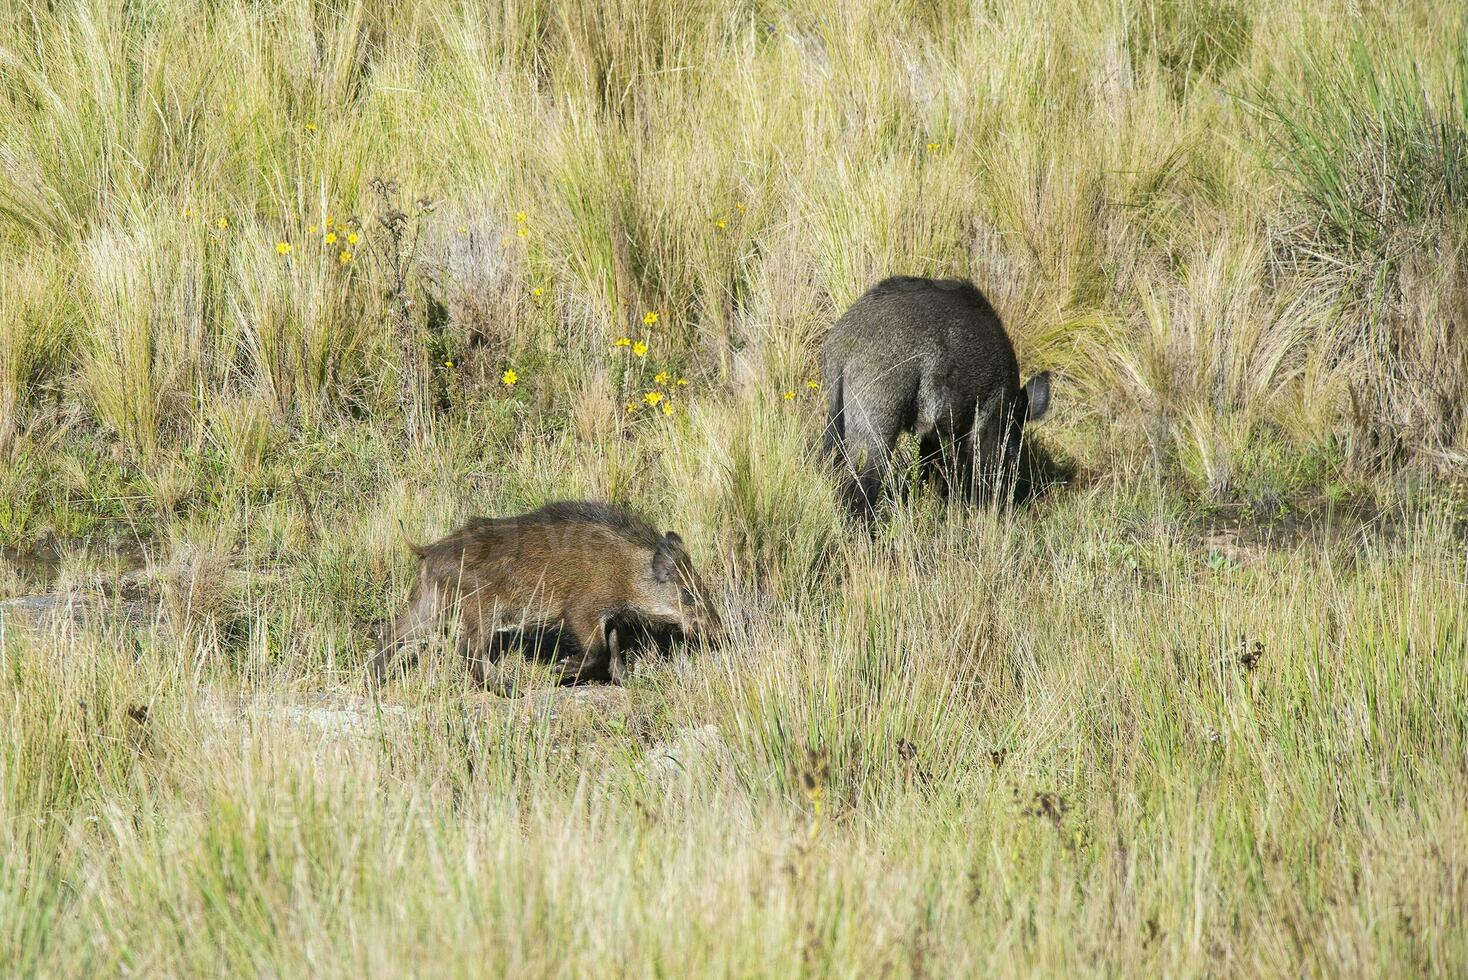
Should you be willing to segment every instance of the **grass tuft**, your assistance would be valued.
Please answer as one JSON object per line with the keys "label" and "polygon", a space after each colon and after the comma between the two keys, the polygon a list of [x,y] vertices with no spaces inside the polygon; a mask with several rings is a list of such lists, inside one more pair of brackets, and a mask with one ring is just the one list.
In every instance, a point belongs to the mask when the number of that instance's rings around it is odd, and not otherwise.
{"label": "grass tuft", "polygon": [[[1441,5],[1228,0],[985,4],[730,0],[499,4],[0,0],[0,966],[11,976],[180,975],[1461,975],[1468,972],[1465,821],[1468,465],[1468,34],[1443,30]],[[723,645],[646,652],[626,685],[545,690],[549,667],[510,664],[521,698],[475,691],[449,643],[378,692],[362,687],[375,627],[399,609],[415,570],[401,533],[429,542],[475,515],[509,515],[566,496],[614,500],[683,536],[729,627]],[[1000,310],[1026,375],[1053,372],[1053,411],[1028,433],[1032,499],[1001,514],[948,505],[917,479],[910,439],[898,459],[905,492],[870,530],[845,518],[820,448],[826,396],[817,355],[824,330],[876,278],[898,273],[973,277]]]}

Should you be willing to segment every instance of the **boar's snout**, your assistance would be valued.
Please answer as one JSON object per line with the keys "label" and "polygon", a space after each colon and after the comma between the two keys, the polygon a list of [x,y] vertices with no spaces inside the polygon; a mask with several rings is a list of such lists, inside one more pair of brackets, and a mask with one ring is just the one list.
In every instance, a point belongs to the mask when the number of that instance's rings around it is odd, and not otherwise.
{"label": "boar's snout", "polygon": [[659,603],[663,608],[655,611],[675,625],[688,641],[704,645],[716,643],[722,636],[723,624],[708,590],[699,576],[679,535],[669,530],[659,541],[652,562],[652,578],[663,601]]}
{"label": "boar's snout", "polygon": [[694,602],[683,607],[684,621],[681,627],[689,639],[703,646],[717,645],[723,639],[724,627],[722,620],[709,596],[700,584],[692,590]]}

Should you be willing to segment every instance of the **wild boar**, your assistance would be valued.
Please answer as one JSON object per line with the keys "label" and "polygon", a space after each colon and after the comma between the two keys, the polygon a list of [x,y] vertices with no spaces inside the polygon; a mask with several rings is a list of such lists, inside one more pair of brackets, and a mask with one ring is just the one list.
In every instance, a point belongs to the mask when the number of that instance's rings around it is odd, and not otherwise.
{"label": "wild boar", "polygon": [[457,616],[460,650],[483,683],[485,666],[495,662],[509,646],[555,646],[562,680],[570,682],[606,677],[621,684],[631,641],[650,634],[675,634],[698,642],[712,638],[722,629],[720,619],[680,537],[674,532],[659,533],[653,526],[605,503],[555,502],[519,516],[476,519],[431,545],[410,547],[421,559],[418,578],[409,596],[407,607],[381,636],[369,668],[369,681],[382,683],[399,649],[411,648],[443,630]]}
{"label": "wild boar", "polygon": [[891,454],[902,431],[912,432],[919,441],[920,460],[942,487],[987,501],[1011,487],[1018,467],[1023,424],[1042,418],[1049,405],[1049,373],[1042,372],[1020,387],[1016,354],[996,312],[976,286],[966,281],[893,276],[872,287],[832,326],[822,345],[822,371],[829,406],[824,446],[846,466],[843,496],[851,511],[872,517],[889,478]]}

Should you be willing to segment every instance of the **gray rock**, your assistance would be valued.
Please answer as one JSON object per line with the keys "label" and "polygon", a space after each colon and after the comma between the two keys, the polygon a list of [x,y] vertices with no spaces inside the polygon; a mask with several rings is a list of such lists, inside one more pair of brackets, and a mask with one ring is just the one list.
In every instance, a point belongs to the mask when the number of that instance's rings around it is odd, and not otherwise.
{"label": "gray rock", "polygon": [[252,728],[261,724],[310,729],[324,736],[343,738],[375,738],[384,733],[403,733],[419,716],[404,706],[375,703],[366,698],[333,696],[252,695],[232,696],[211,693],[202,695],[196,703],[197,716],[213,729]]}
{"label": "gray rock", "polygon": [[731,752],[718,727],[713,724],[681,729],[670,741],[655,745],[644,754],[643,764],[651,781],[664,783],[692,777],[698,773],[712,770],[727,774],[732,760]]}
{"label": "gray rock", "polygon": [[[403,737],[423,723],[424,713],[417,709],[348,694],[295,695],[291,694],[229,695],[207,692],[196,701],[197,716],[211,728],[220,731],[274,726],[306,730],[334,739],[367,739]],[[473,723],[502,722],[508,719],[525,722],[545,716],[558,723],[581,723],[591,720],[623,720],[630,713],[630,701],[624,689],[610,686],[588,686],[582,687],[534,689],[517,698],[504,698],[491,695],[470,695],[463,708]]]}
{"label": "gray rock", "polygon": [[74,625],[108,618],[143,619],[146,615],[146,605],[137,601],[111,599],[100,595],[85,593],[59,593],[26,596],[0,601],[0,628],[17,628],[29,631],[34,631],[57,625]]}

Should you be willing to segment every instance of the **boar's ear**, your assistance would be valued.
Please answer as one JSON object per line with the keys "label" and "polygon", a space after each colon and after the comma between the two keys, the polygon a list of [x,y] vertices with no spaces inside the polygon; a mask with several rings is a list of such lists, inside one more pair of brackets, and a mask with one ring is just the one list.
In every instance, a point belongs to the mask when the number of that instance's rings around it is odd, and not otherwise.
{"label": "boar's ear", "polygon": [[652,563],[652,568],[655,578],[659,581],[669,581],[677,572],[677,558],[683,547],[681,538],[674,532],[668,531],[659,541],[655,548]]}
{"label": "boar's ear", "polygon": [[1033,422],[1043,418],[1049,408],[1050,380],[1050,371],[1043,371],[1031,377],[1024,387],[1027,402],[1026,421]]}

